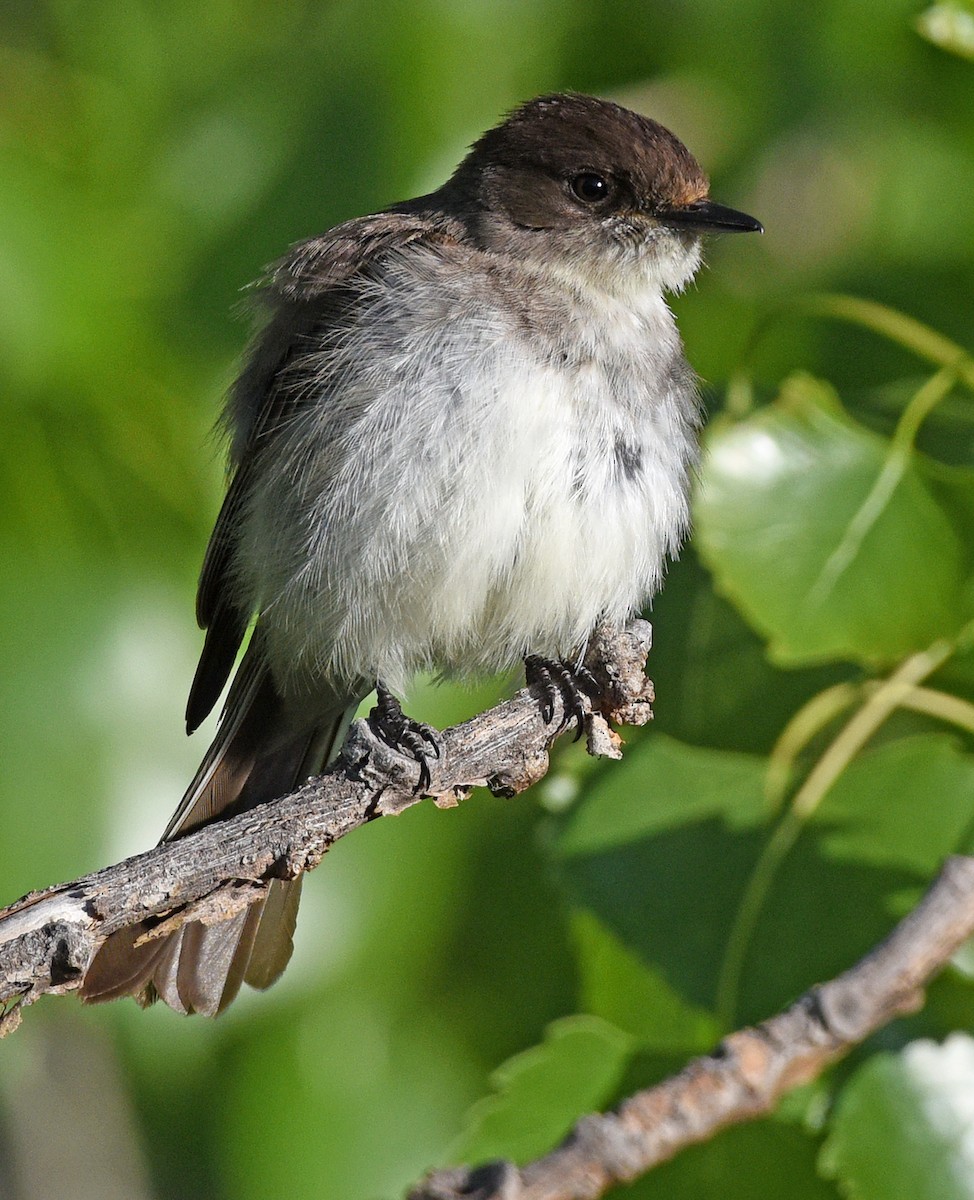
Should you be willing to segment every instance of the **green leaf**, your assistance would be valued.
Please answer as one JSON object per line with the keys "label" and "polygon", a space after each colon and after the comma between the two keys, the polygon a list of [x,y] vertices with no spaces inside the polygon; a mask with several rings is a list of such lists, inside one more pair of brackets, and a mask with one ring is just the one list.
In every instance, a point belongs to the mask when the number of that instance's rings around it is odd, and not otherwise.
{"label": "green leaf", "polygon": [[[754,918],[742,932],[738,927],[738,912],[771,830],[762,791],[764,759],[690,747],[656,734],[644,741],[613,769],[602,774],[549,843],[561,881],[575,904],[598,921],[582,938],[581,970],[586,1004],[641,1038],[651,1038],[654,1021],[661,1032],[660,1048],[677,1046],[680,1036],[692,1037],[702,1013],[714,1012],[719,982],[733,963],[723,1015],[734,1022],[764,1018],[818,980],[846,968],[885,934],[948,853],[968,849],[974,763],[947,735],[924,734],[893,742],[861,755],[835,784],[793,846],[773,866]],[[602,965],[608,973],[601,983],[593,982]],[[627,986],[640,1001],[626,1000]],[[600,940],[603,930],[616,945]]]}
{"label": "green leaf", "polygon": [[665,979],[661,972],[643,961],[626,946],[590,912],[581,909],[575,915],[574,926],[579,976],[579,998],[584,1009],[601,1017],[633,1037],[642,1051],[681,1053],[686,1057],[706,1052],[719,1040],[720,1031],[714,1018],[700,1007],[687,1003]]}
{"label": "green leaf", "polygon": [[962,549],[966,557],[966,569],[969,579],[974,573],[974,471],[964,466],[950,465],[937,461],[920,458],[917,463],[923,468],[923,473],[932,493],[947,515],[960,536]]}
{"label": "green leaf", "polygon": [[602,1108],[611,1099],[631,1053],[632,1040],[615,1027],[594,1016],[578,1015],[558,1020],[547,1028],[544,1042],[517,1055],[500,1066],[491,1077],[497,1093],[475,1104],[469,1115],[466,1128],[447,1156],[453,1162],[477,1163],[502,1158],[521,1163],[542,1154],[556,1144],[580,1115]]}
{"label": "green leaf", "polygon": [[767,810],[762,793],[765,760],[756,756],[697,748],[659,734],[645,739],[636,751],[601,775],[592,790],[564,821],[557,843],[559,855],[571,857],[625,845],[650,835],[717,817],[734,827],[749,827],[761,819]]}
{"label": "green leaf", "polygon": [[838,1200],[834,1184],[820,1178],[816,1171],[817,1140],[798,1129],[772,1120],[727,1129],[705,1144],[690,1147],[671,1161],[663,1164],[630,1188],[612,1195],[627,1200],[713,1200]]}
{"label": "green leaf", "polygon": [[974,760],[960,751],[953,737],[941,734],[928,734],[904,738],[866,753],[852,763],[823,802],[816,816],[815,829],[824,854],[833,859],[892,866],[915,871],[920,878],[934,874],[946,854],[971,852],[971,797],[974,793]]}
{"label": "green leaf", "polygon": [[712,1008],[716,977],[741,891],[763,844],[766,806],[762,793],[764,760],[753,756],[690,747],[661,735],[652,735],[603,775],[562,823],[560,833],[549,842],[564,885],[575,903],[594,912],[604,927],[691,1006]]}
{"label": "green leaf", "polygon": [[769,651],[777,661],[790,667],[841,658],[871,664],[894,661],[938,638],[956,633],[968,610],[963,541],[931,490],[915,451],[891,458],[890,443],[861,427],[844,414],[827,386],[804,376],[793,376],[775,403],[738,423],[720,422],[711,430],[696,507],[698,549],[715,576],[715,585],[769,641]]}
{"label": "green leaf", "polygon": [[780,862],[747,943],[734,1010],[734,1022],[759,1019],[781,1007],[819,979],[829,978],[854,962],[885,934],[913,903],[947,854],[967,849],[970,823],[970,798],[974,791],[974,763],[948,736],[927,734],[897,741],[862,754],[838,780],[787,856]]}
{"label": "green leaf", "polygon": [[653,601],[654,642],[648,669],[656,685],[654,728],[695,745],[767,754],[779,736],[785,714],[793,713],[818,691],[848,676],[853,667],[831,664],[803,670],[782,671],[769,662],[764,642],[729,601],[714,592],[712,576],[703,568],[691,545],[671,568],[662,592]]}
{"label": "green leaf", "polygon": [[955,1032],[941,1045],[926,1040],[913,1042],[898,1055],[878,1055],[861,1068],[841,1094],[821,1158],[822,1171],[839,1182],[844,1194],[854,1200],[974,1200],[974,1038]]}
{"label": "green leaf", "polygon": [[974,61],[974,14],[969,7],[956,3],[939,3],[933,5],[920,14],[916,21],[917,30],[924,37],[938,47],[949,52]]}

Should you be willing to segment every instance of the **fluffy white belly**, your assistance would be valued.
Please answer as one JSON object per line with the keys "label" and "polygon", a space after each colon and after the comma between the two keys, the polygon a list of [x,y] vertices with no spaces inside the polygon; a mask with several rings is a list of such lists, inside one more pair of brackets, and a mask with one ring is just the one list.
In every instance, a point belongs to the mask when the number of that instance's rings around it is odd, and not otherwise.
{"label": "fluffy white belly", "polygon": [[668,429],[664,408],[634,421],[620,406],[606,401],[604,372],[593,365],[579,373],[549,370],[514,379],[500,393],[493,421],[485,428],[477,490],[451,539],[440,582],[424,592],[435,660],[452,669],[497,669],[527,652],[564,657],[578,650],[600,617],[623,620],[657,589],[666,553],[674,551],[686,524],[686,448],[684,431]]}
{"label": "fluffy white belly", "polygon": [[578,342],[543,354],[479,311],[461,313],[445,339],[441,313],[424,328],[414,308],[394,361],[384,346],[382,374],[361,367],[372,361],[360,344],[347,366],[330,358],[327,369],[342,385],[316,418],[295,428],[292,478],[257,495],[243,549],[254,568],[258,605],[271,661],[282,684],[305,692],[315,679],[381,681],[400,692],[418,669],[471,673],[504,670],[528,651],[561,658],[578,651],[600,618],[623,621],[657,589],[667,554],[675,553],[687,525],[687,476],[695,445],[696,394],[669,314],[660,300],[647,318],[623,309],[600,323],[587,313]]}

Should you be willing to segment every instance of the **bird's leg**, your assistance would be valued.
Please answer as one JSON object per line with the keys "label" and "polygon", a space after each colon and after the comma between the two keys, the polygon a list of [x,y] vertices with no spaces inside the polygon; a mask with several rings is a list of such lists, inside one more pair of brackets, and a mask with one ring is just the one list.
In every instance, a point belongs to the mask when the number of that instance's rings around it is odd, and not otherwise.
{"label": "bird's leg", "polygon": [[412,759],[419,765],[420,773],[416,793],[428,791],[431,780],[431,759],[440,759],[440,748],[437,731],[428,724],[411,719],[403,713],[400,703],[380,682],[376,683],[377,703],[369,715],[369,721],[377,735],[392,749]]}
{"label": "bird's leg", "polygon": [[599,695],[600,689],[597,681],[590,671],[579,661],[574,663],[561,659],[553,660],[537,655],[528,655],[525,659],[525,676],[527,684],[536,688],[540,694],[542,719],[548,724],[553,720],[555,700],[560,696],[563,702],[564,716],[556,732],[561,732],[570,721],[574,720],[577,728],[575,740],[580,738],[584,730],[586,717],[591,708],[591,700]]}

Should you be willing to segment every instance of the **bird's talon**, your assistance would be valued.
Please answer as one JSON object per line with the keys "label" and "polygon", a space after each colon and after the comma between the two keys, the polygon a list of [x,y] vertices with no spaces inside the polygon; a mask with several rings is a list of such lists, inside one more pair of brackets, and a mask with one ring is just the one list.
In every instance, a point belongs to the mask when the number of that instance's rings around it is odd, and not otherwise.
{"label": "bird's talon", "polygon": [[598,686],[594,678],[586,668],[572,665],[562,660],[549,660],[537,655],[530,655],[525,658],[525,673],[528,684],[536,687],[541,693],[539,700],[540,713],[545,724],[550,725],[554,716],[556,698],[561,697],[564,716],[554,734],[560,734],[573,720],[576,725],[576,742],[583,734],[591,698],[588,690],[593,687],[598,695]]}
{"label": "bird's talon", "polygon": [[601,692],[601,687],[593,672],[583,665],[579,665],[574,670],[574,677],[580,688],[592,699],[597,698]]}
{"label": "bird's talon", "polygon": [[441,753],[437,731],[424,722],[415,721],[404,714],[398,700],[380,683],[376,687],[377,703],[370,714],[369,719],[376,733],[391,749],[413,760],[419,766],[419,778],[413,794],[428,792],[432,779],[430,757],[440,759]]}

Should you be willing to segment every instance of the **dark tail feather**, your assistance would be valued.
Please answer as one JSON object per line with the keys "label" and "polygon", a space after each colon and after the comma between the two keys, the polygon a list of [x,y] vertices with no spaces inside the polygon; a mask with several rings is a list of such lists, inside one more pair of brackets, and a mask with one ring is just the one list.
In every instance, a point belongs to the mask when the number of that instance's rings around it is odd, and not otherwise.
{"label": "dark tail feather", "polygon": [[[170,935],[151,938],[152,922],[143,922],[112,934],[95,955],[82,982],[81,999],[90,1002],[107,1001],[131,994],[144,1006],[159,998],[178,1012],[217,1015],[229,1005],[244,982],[261,989],[276,981],[290,958],[301,884],[301,880],[273,882],[265,898],[220,923],[189,922]],[[179,837],[221,816],[226,817],[287,793],[321,768],[338,750],[355,703],[337,702],[314,724],[295,730],[294,715],[286,711],[255,646],[251,646],[234,680],[218,734],[165,832],[163,841]]]}
{"label": "dark tail feather", "polygon": [[282,973],[291,955],[301,891],[302,876],[292,881],[274,881],[265,902],[244,977],[244,981],[251,987],[262,990],[270,986]]}

